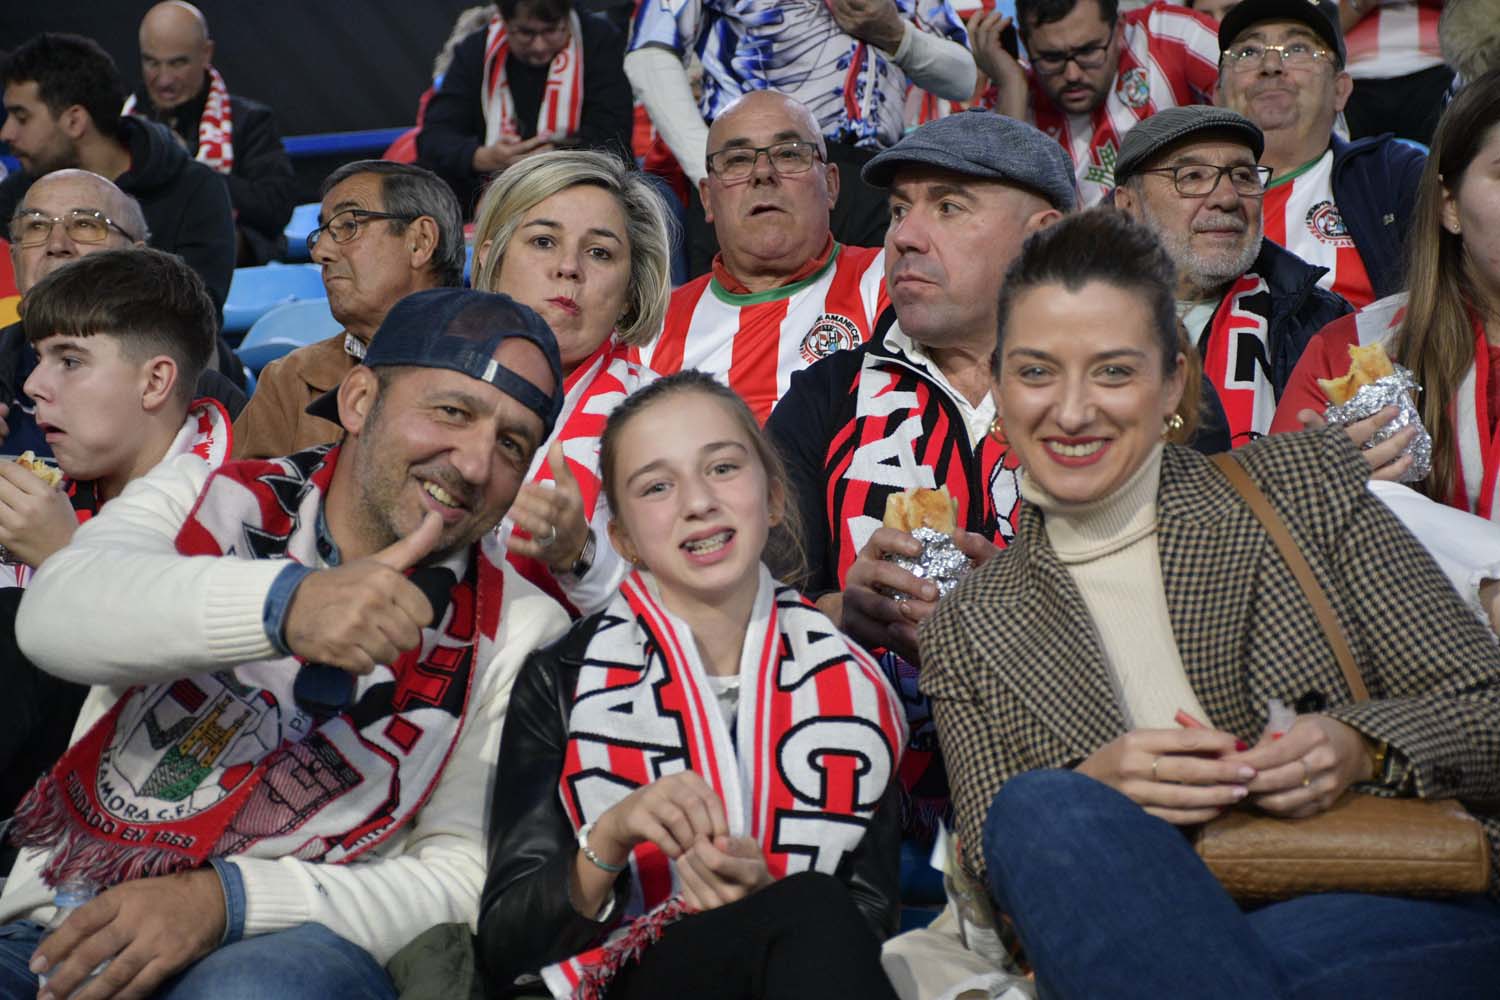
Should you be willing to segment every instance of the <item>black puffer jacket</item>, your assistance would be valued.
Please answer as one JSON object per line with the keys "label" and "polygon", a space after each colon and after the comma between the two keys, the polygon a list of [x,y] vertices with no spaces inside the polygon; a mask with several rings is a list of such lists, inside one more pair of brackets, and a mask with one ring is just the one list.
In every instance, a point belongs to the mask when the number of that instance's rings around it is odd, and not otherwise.
{"label": "black puffer jacket", "polygon": [[[578,914],[570,901],[568,885],[576,854],[576,836],[558,795],[573,695],[588,646],[603,617],[600,613],[580,621],[556,644],[531,654],[515,681],[501,742],[495,789],[491,802],[488,873],[481,901],[477,952],[489,997],[506,996],[519,977],[598,945],[616,926],[626,905],[629,882],[624,876],[616,881],[612,917],[600,923]],[[899,913],[899,819],[892,791],[888,790],[862,843],[838,873],[879,939],[883,940],[895,932]]]}

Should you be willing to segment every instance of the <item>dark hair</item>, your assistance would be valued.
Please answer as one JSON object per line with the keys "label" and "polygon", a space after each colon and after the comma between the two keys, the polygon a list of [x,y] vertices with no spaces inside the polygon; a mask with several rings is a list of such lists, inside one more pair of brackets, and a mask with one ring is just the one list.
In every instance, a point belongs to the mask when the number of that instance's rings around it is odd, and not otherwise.
{"label": "dark hair", "polygon": [[566,20],[575,7],[571,0],[499,0],[496,6],[502,19],[508,22],[514,19],[520,11],[540,21],[546,23],[556,23]]}
{"label": "dark hair", "polygon": [[[1057,22],[1068,16],[1081,0],[1016,0],[1016,24],[1019,31],[1026,33],[1038,26]],[[1118,14],[1118,0],[1095,0],[1098,6],[1100,15],[1106,24],[1114,25]]]}
{"label": "dark hair", "polygon": [[1008,318],[1017,297],[1043,284],[1060,284],[1072,292],[1092,281],[1104,282],[1140,294],[1147,302],[1155,337],[1163,355],[1164,374],[1173,374],[1180,345],[1175,302],[1176,270],[1173,261],[1153,231],[1108,206],[1098,206],[1070,216],[1029,236],[1007,273],[999,298],[997,341],[991,367],[998,373]]}
{"label": "dark hair", "polygon": [[[381,160],[360,160],[340,167],[327,176],[320,189],[320,198],[347,179],[365,173],[379,176],[384,210],[393,214],[430,217],[437,223],[438,240],[429,266],[443,287],[463,287],[463,275],[466,258],[462,210],[449,185],[427,169],[410,164]],[[398,220],[386,220],[392,234],[399,236],[405,232],[409,224]]]}
{"label": "dark hair", "polygon": [[120,340],[122,353],[139,362],[165,353],[179,368],[174,392],[184,404],[191,401],[199,377],[211,358],[217,331],[217,312],[200,277],[176,255],[145,247],[115,249],[88,254],[51,272],[29,290],[19,305],[26,339],[33,344],[54,336],[81,337],[108,335]]}
{"label": "dark hair", "polygon": [[80,35],[48,32],[34,36],[12,52],[3,69],[3,81],[6,85],[30,82],[37,83],[39,97],[55,118],[74,105],[80,105],[88,112],[96,129],[112,139],[120,135],[120,110],[125,99],[125,90],[113,59],[94,40]]}
{"label": "dark hair", "polygon": [[610,413],[600,439],[600,467],[603,492],[612,512],[618,512],[618,481],[615,469],[619,437],[627,423],[651,406],[670,397],[692,392],[701,393],[723,404],[749,439],[765,470],[769,487],[780,486],[784,497],[785,512],[780,523],[771,527],[762,559],[778,578],[795,587],[808,573],[802,526],[792,485],[781,457],[745,402],[738,394],[709,375],[695,369],[683,369],[671,375],[660,378],[629,396]]}
{"label": "dark hair", "polygon": [[1485,360],[1476,358],[1469,309],[1484,306],[1479,294],[1482,285],[1469,262],[1464,239],[1476,234],[1454,234],[1443,226],[1444,192],[1456,195],[1471,164],[1500,122],[1500,69],[1492,70],[1465,85],[1449,104],[1437,126],[1418,188],[1405,245],[1406,312],[1391,342],[1395,359],[1411,370],[1422,389],[1419,410],[1432,439],[1432,473],[1419,485],[1430,498],[1444,502],[1452,495],[1459,447],[1449,410],[1470,367]]}

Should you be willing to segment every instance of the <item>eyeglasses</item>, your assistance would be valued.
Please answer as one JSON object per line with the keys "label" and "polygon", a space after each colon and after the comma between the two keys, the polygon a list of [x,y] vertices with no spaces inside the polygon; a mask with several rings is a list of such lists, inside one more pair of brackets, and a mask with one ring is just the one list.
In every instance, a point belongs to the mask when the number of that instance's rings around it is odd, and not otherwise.
{"label": "eyeglasses", "polygon": [[11,241],[21,247],[30,248],[45,244],[50,239],[54,226],[61,223],[70,240],[82,244],[100,244],[107,239],[112,228],[133,243],[140,240],[98,210],[76,209],[61,217],[53,217],[33,208],[20,213],[11,225]]}
{"label": "eyeglasses", "polygon": [[753,173],[760,156],[764,153],[777,176],[789,176],[806,172],[823,157],[814,144],[800,140],[792,140],[761,147],[737,146],[721,149],[707,156],[708,169],[725,182],[734,182],[746,179]]}
{"label": "eyeglasses", "polygon": [[1101,42],[1061,51],[1032,51],[1031,56],[1031,64],[1038,74],[1050,76],[1062,73],[1069,62],[1074,62],[1082,69],[1098,69],[1106,63],[1108,51],[1114,31],[1112,26],[1110,36]]}
{"label": "eyeglasses", "polygon": [[396,220],[406,222],[413,221],[420,216],[396,214],[358,209],[347,209],[336,214],[325,223],[312,230],[305,239],[309,253],[313,252],[321,235],[327,232],[336,244],[347,244],[358,235],[364,223],[375,220]]}
{"label": "eyeglasses", "polygon": [[1160,174],[1171,175],[1177,193],[1185,197],[1207,197],[1217,188],[1222,178],[1227,175],[1234,191],[1241,196],[1251,198],[1263,197],[1273,169],[1268,166],[1239,164],[1228,166],[1217,166],[1206,164],[1183,164],[1178,166],[1147,169],[1138,172],[1144,174]]}
{"label": "eyeglasses", "polygon": [[1327,50],[1303,41],[1295,41],[1285,44],[1271,44],[1255,42],[1246,42],[1224,50],[1223,54],[1237,72],[1250,72],[1260,68],[1269,52],[1276,51],[1283,66],[1296,69],[1306,69],[1331,56]]}

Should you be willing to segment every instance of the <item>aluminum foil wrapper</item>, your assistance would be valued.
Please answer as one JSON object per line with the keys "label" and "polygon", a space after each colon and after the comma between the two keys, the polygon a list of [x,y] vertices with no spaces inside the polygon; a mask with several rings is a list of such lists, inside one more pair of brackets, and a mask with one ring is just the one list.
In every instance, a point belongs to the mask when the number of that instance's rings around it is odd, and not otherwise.
{"label": "aluminum foil wrapper", "polygon": [[[959,582],[971,567],[971,562],[958,547],[951,536],[930,528],[918,528],[912,535],[924,546],[921,553],[915,560],[889,553],[885,558],[919,578],[932,580],[937,586],[940,596],[946,596]],[[897,601],[907,599],[905,594],[892,594]]]}
{"label": "aluminum foil wrapper", "polygon": [[1409,370],[1396,364],[1394,375],[1384,377],[1360,388],[1352,399],[1341,405],[1329,405],[1323,416],[1330,425],[1345,426],[1371,416],[1383,408],[1393,406],[1399,408],[1396,417],[1378,431],[1364,447],[1369,448],[1386,440],[1408,426],[1415,426],[1419,432],[1405,453],[1412,455],[1412,464],[1400,478],[1403,483],[1423,480],[1431,470],[1431,437],[1422,425],[1413,395],[1420,388]]}

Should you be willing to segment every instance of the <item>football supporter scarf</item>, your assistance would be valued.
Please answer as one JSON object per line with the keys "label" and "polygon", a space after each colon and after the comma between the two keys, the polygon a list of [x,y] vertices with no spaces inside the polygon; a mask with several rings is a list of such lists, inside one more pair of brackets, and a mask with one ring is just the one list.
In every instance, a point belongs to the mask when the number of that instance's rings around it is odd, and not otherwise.
{"label": "football supporter scarf", "polygon": [[[228,175],[232,172],[234,157],[232,134],[232,112],[230,96],[222,76],[213,66],[207,68],[208,90],[199,123],[196,159],[220,174]],[[137,113],[137,99],[132,93],[126,101],[121,114],[130,115]]]}
{"label": "football supporter scarf", "polygon": [[[182,427],[159,461],[164,462],[183,454],[192,453],[204,460],[212,468],[217,468],[227,459],[232,447],[232,421],[223,406],[215,399],[204,397],[193,401]],[[80,524],[92,518],[101,507],[94,481],[78,482],[65,477],[60,486],[69,496]],[[0,586],[26,587],[35,572],[34,568],[17,563],[0,563]]]}
{"label": "football supporter scarf", "polygon": [[[560,440],[568,468],[578,484],[585,516],[592,521],[602,495],[599,459],[600,439],[610,413],[630,394],[657,378],[654,372],[628,359],[631,348],[612,335],[564,380],[565,399],[551,440],[538,449],[529,473],[529,482],[550,483],[555,479],[546,458],[553,442]],[[548,566],[537,559],[509,554],[510,563],[522,575],[572,611],[576,611],[561,590]],[[514,528],[508,518],[502,526],[502,541],[507,541]]]}
{"label": "football supporter scarf", "polygon": [[[407,823],[433,790],[461,733],[476,665],[493,655],[502,595],[501,569],[475,548],[441,623],[424,631],[422,646],[359,681],[356,704],[320,725],[297,708],[292,691],[300,661],[286,657],[129,689],[30,792],[17,814],[13,837],[19,845],[53,851],[42,876],[51,885],[79,876],[106,885],[198,867],[213,857],[238,854],[343,864],[374,848]],[[322,446],[280,460],[232,462],[213,472],[175,540],[182,555],[292,560],[316,567],[318,518],[340,452],[337,446]]]}
{"label": "football supporter scarf", "polygon": [[[550,65],[536,125],[536,136],[556,138],[576,133],[580,125],[583,94],[583,55],[580,23],[577,12],[569,13],[570,40],[553,59]],[[506,67],[509,45],[505,24],[498,14],[489,23],[484,57],[481,102],[486,124],[485,145],[502,140],[513,141],[522,137],[508,83]]]}
{"label": "football supporter scarf", "polygon": [[1036,127],[1059,142],[1073,160],[1080,188],[1080,205],[1096,203],[1114,184],[1114,170],[1123,136],[1134,124],[1154,114],[1159,108],[1149,88],[1150,73],[1129,45],[1122,41],[1119,47],[1119,66],[1111,87],[1111,94],[1119,94],[1119,102],[1111,102],[1109,96],[1089,114],[1090,136],[1074,135],[1074,125],[1079,116],[1071,116],[1056,105],[1041,86],[1035,70],[1028,73],[1031,90],[1031,103]]}
{"label": "football supporter scarf", "polygon": [[1454,416],[1458,448],[1459,470],[1450,504],[1491,521],[1500,521],[1500,432],[1492,432],[1494,414],[1490,412],[1490,379],[1492,375],[1488,361],[1488,341],[1483,323],[1477,315],[1471,315],[1475,335],[1474,361],[1460,385],[1454,404]]}
{"label": "football supporter scarf", "polygon": [[[663,606],[644,573],[632,573],[607,609],[586,653],[574,695],[559,793],[574,829],[595,821],[636,788],[673,773],[691,769],[702,777],[723,801],[731,834],[758,841],[773,879],[808,870],[832,874],[859,844],[895,770],[905,736],[899,705],[874,662],[794,589],[778,585],[763,566],[741,658],[741,692],[733,729],[725,721],[688,626]],[[542,970],[553,996],[603,997],[613,974],[657,939],[666,925],[686,913],[674,864],[652,844],[644,841],[628,856],[629,902],[622,925],[605,944]]]}
{"label": "football supporter scarf", "polygon": [[1248,271],[1233,282],[1200,338],[1198,347],[1206,372],[1217,391],[1227,418],[1232,447],[1238,447],[1269,433],[1277,402],[1269,371],[1268,319],[1271,308],[1271,295],[1264,279]]}

